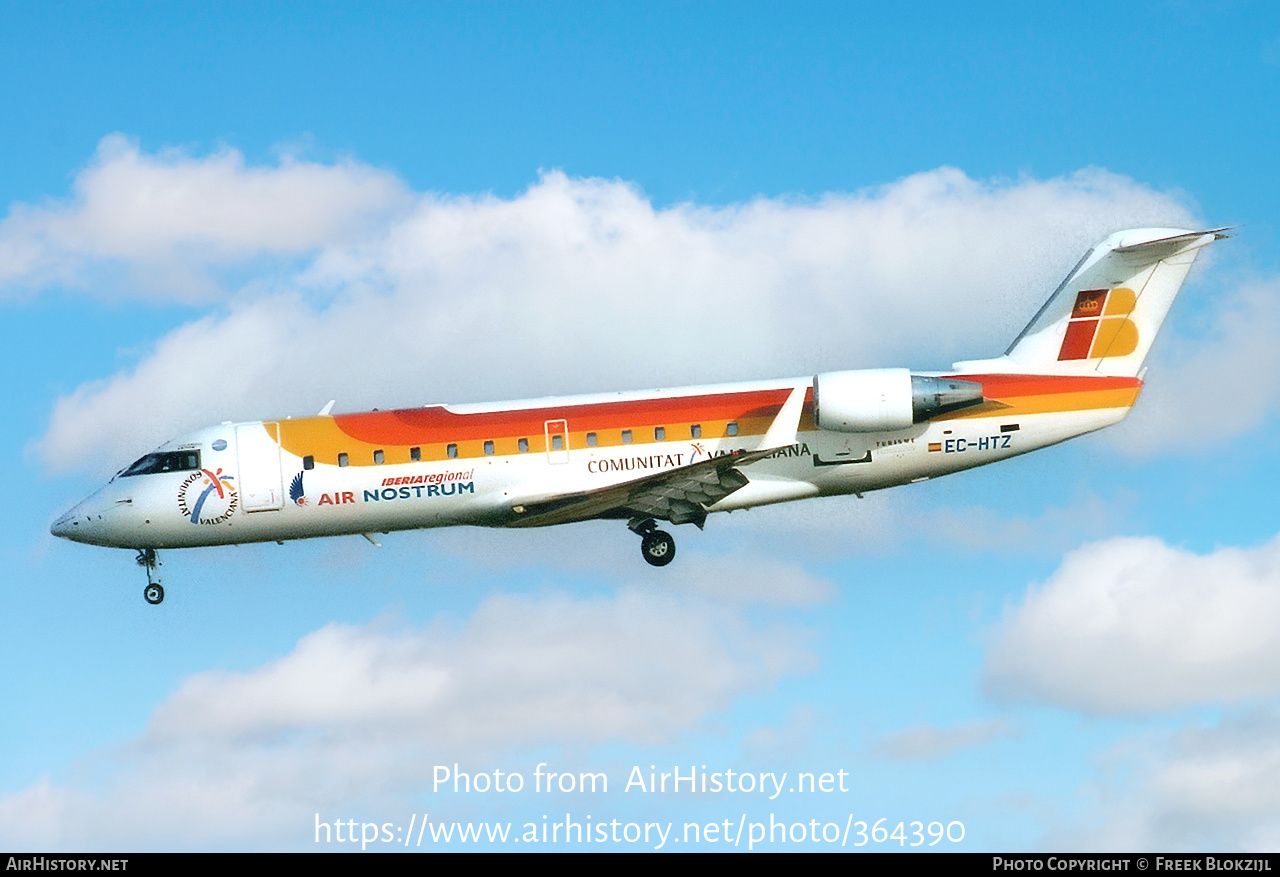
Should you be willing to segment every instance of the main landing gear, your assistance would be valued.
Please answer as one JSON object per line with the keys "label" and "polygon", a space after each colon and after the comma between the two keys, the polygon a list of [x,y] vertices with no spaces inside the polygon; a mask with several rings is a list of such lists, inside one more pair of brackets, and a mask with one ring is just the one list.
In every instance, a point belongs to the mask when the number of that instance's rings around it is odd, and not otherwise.
{"label": "main landing gear", "polygon": [[144,567],[147,573],[148,584],[144,590],[144,598],[149,604],[156,605],[161,603],[164,598],[164,590],[160,582],[158,568],[161,564],[154,548],[139,549],[136,559],[137,564]]}
{"label": "main landing gear", "polygon": [[643,558],[651,565],[659,567],[667,565],[675,558],[675,540],[669,533],[657,529],[656,523],[652,518],[642,520],[634,520],[628,523],[629,528],[641,536],[641,550]]}

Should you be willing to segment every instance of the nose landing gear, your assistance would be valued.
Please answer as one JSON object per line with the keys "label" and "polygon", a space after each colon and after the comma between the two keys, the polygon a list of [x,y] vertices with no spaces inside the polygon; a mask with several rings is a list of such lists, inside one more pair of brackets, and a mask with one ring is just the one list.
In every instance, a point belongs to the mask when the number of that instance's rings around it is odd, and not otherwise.
{"label": "nose landing gear", "polygon": [[161,603],[164,598],[164,590],[160,582],[158,568],[161,564],[154,548],[139,549],[135,562],[146,569],[148,583],[144,591],[144,598],[149,604],[156,605]]}

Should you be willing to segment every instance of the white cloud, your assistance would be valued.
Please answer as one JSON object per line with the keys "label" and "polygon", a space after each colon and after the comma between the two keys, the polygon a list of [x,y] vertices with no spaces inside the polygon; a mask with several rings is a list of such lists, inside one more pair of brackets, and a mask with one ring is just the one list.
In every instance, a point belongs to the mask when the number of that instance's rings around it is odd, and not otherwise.
{"label": "white cloud", "polygon": [[[578,574],[602,574],[626,587],[681,596],[695,596],[722,605],[812,606],[833,599],[837,587],[828,579],[810,572],[800,564],[777,560],[771,545],[760,546],[760,530],[773,530],[777,515],[758,515],[760,527],[735,534],[724,529],[746,515],[723,516],[716,521],[717,535],[703,539],[693,527],[675,528],[679,562],[659,569],[638,562],[639,539],[613,521],[593,521],[552,529],[502,529],[472,528],[433,532],[420,538],[430,542],[432,551],[463,558],[482,569],[503,572],[540,566]],[[710,554],[700,549],[711,545],[720,553]],[[791,551],[783,553],[792,558],[803,552]]]}
{"label": "white cloud", "polygon": [[1276,413],[1280,394],[1280,348],[1275,339],[1280,336],[1280,278],[1248,283],[1214,303],[1209,312],[1207,332],[1199,339],[1160,346],[1154,359],[1141,400],[1124,425],[1110,433],[1109,441],[1134,456],[1144,456],[1171,446],[1186,450],[1201,450],[1245,432]]}
{"label": "white cloud", "polygon": [[730,612],[626,590],[615,598],[581,602],[559,595],[536,599],[503,595],[488,598],[460,633],[441,623],[418,634],[399,635],[373,628],[332,625],[305,637],[291,655],[250,674],[207,673],[192,678],[156,712],[150,734],[156,738],[203,736],[226,738],[319,727],[359,734],[368,728],[425,744],[485,748],[520,744],[535,745],[569,739],[659,742],[723,706],[739,691],[776,678],[796,655],[793,639],[779,631],[763,633],[758,648],[738,639]]}
{"label": "white cloud", "polygon": [[116,295],[140,294],[152,298],[198,299],[216,291],[209,269],[247,263],[260,257],[286,258],[361,236],[409,204],[408,192],[394,175],[350,161],[327,165],[285,157],[277,167],[246,167],[242,154],[226,148],[201,159],[175,149],[148,156],[135,143],[118,134],[103,138],[91,163],[75,180],[72,198],[39,205],[16,205],[0,224],[0,287],[42,287],[53,283],[92,288],[108,281],[114,269],[123,269],[126,281],[109,284]]}
{"label": "white cloud", "polygon": [[1254,549],[1223,548],[1202,556],[1169,546],[1154,538],[1122,538],[1089,545],[1070,553],[1046,584],[1030,587],[1021,604],[1009,610],[987,652],[985,671],[987,689],[998,697],[1034,699],[1093,714],[1133,714],[1172,709],[1188,705],[1232,703],[1254,697],[1280,694],[1280,643],[1274,635],[1280,623],[1280,538]]}
{"label": "white cloud", "polygon": [[962,749],[980,746],[1010,734],[1010,726],[1003,719],[971,722],[948,728],[944,728],[926,723],[920,724],[886,735],[874,743],[869,750],[871,755],[892,760],[930,760],[946,756]]}
{"label": "white cloud", "polygon": [[308,846],[314,813],[338,807],[363,819],[400,818],[429,790],[435,764],[459,761],[483,771],[499,765],[528,772],[551,748],[582,751],[599,744],[669,744],[721,713],[742,693],[770,688],[783,675],[805,670],[813,663],[798,634],[783,626],[750,621],[742,612],[699,600],[625,589],[612,597],[581,600],[554,593],[534,598],[502,594],[487,598],[465,622],[438,621],[421,630],[402,630],[388,623],[363,626],[331,624],[304,637],[289,654],[248,672],[209,671],[190,677],[154,712],[146,734],[76,772],[70,781],[43,780],[0,800],[0,844],[61,849]]}
{"label": "white cloud", "polygon": [[1059,553],[1078,544],[1086,538],[1095,537],[1115,531],[1131,498],[1123,495],[1106,499],[1088,494],[1064,506],[1046,506],[1038,515],[1003,517],[993,509],[981,506],[952,507],[944,506],[917,512],[919,528],[927,531],[931,537],[949,540],[968,550],[993,550],[1005,554],[1017,552],[1038,553]]}
{"label": "white cloud", "polygon": [[827,601],[835,595],[835,587],[831,581],[808,572],[798,565],[784,562],[749,549],[720,556],[695,555],[681,560],[680,568],[662,577],[665,586],[675,592],[697,594],[715,602],[729,605],[760,604],[778,607],[811,605]]}
{"label": "white cloud", "polygon": [[1096,799],[1092,824],[1052,830],[1041,845],[1051,849],[1087,849],[1124,851],[1273,852],[1280,843],[1280,713],[1274,706],[1232,716],[1213,726],[1189,726],[1166,738],[1151,734],[1118,745],[1104,760],[1105,778],[1089,787]]}
{"label": "white cloud", "polygon": [[[765,377],[837,368],[904,364],[924,368],[1001,350],[1084,249],[1119,226],[1191,222],[1179,199],[1096,169],[1057,179],[983,183],[944,167],[875,190],[808,201],[776,198],[717,208],[683,204],[658,209],[631,184],[548,173],[516,198],[416,195],[406,211],[398,182],[364,166],[249,168],[232,152],[201,159],[145,156],[116,144],[76,184],[84,193],[69,206],[15,207],[0,233],[0,249],[40,242],[34,263],[8,256],[8,277],[29,283],[82,270],[95,259],[142,270],[164,264],[204,272],[211,262],[251,278],[224,308],[168,334],[130,370],[83,386],[59,400],[37,452],[53,470],[122,464],[177,433],[221,420],[307,414],[337,396],[340,410],[496,399]],[[124,242],[79,244],[88,216],[117,215],[130,189],[99,183],[99,177],[133,172],[162,181],[211,180],[160,200],[218,198],[191,223],[137,222]],[[292,198],[317,217],[300,231],[273,205]]]}

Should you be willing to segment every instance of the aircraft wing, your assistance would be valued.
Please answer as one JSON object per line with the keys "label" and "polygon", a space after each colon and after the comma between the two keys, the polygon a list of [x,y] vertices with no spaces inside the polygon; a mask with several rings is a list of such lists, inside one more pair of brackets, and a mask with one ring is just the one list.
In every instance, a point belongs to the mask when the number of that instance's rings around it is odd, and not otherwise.
{"label": "aircraft wing", "polygon": [[757,448],[749,450],[742,449],[636,479],[595,489],[524,501],[512,506],[511,526],[542,526],[600,518],[652,518],[677,524],[694,523],[701,529],[710,506],[749,483],[739,467],[771,455],[781,448],[795,443],[800,415],[807,387],[801,386],[794,389]]}
{"label": "aircraft wing", "polygon": [[653,518],[678,524],[692,522],[701,527],[706,518],[707,508],[747,484],[749,479],[736,467],[773,454],[776,449],[750,451],[738,451],[615,485],[526,502],[513,506],[512,526],[541,526],[600,518]]}

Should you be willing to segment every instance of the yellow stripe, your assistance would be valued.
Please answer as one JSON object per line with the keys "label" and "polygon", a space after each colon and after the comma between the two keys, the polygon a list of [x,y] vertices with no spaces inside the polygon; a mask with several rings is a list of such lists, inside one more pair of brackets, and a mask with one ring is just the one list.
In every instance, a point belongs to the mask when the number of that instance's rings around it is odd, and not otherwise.
{"label": "yellow stripe", "polygon": [[1119,388],[1113,389],[1014,397],[1002,402],[985,402],[979,406],[939,417],[933,420],[951,420],[1019,416],[1033,414],[1132,407],[1139,395],[1140,388]]}

